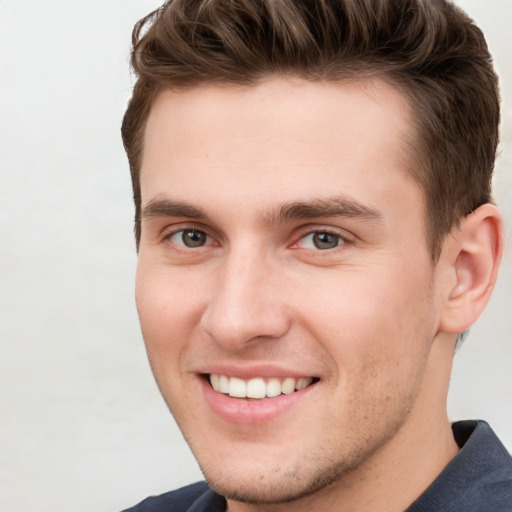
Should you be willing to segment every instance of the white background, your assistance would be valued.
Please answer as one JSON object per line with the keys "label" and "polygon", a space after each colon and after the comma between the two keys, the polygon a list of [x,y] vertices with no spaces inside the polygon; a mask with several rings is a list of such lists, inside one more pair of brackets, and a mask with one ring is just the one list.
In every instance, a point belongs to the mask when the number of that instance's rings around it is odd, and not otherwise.
{"label": "white background", "polygon": [[[153,0],[60,0],[46,1],[0,0],[0,450],[0,511],[5,512],[68,512],[117,511],[153,493],[159,493],[201,477],[154,384],[145,356],[133,300],[133,286],[136,257],[132,234],[132,209],[129,173],[118,130],[133,81],[127,68],[132,24],[159,4]],[[508,0],[466,0],[460,2],[484,28],[502,78],[503,102],[502,152],[498,162],[495,194],[508,222],[508,248],[498,288],[488,310],[456,357],[449,407],[452,419],[483,417],[490,421],[508,448],[512,450],[512,255],[512,42],[512,2]]]}

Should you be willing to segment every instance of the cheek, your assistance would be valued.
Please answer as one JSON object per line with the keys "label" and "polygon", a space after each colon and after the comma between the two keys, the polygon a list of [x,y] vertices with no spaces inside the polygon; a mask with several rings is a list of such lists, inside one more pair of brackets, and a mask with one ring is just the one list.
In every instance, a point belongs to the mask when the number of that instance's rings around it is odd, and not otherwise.
{"label": "cheek", "polygon": [[191,331],[194,327],[196,309],[194,296],[188,290],[185,282],[172,278],[171,273],[166,269],[160,270],[139,264],[137,269],[136,290],[136,303],[148,359],[156,382],[165,401],[170,409],[179,416],[185,413],[191,415],[191,411],[186,412],[191,402],[189,397],[185,399],[190,388],[183,383],[191,378],[184,367],[183,363],[191,337]]}
{"label": "cheek", "polygon": [[135,292],[137,309],[148,356],[155,377],[161,386],[161,377],[167,374],[166,379],[176,372],[170,372],[168,368],[179,368],[180,354],[184,347],[189,333],[190,325],[189,319],[193,313],[190,298],[186,288],[170,276],[168,272],[158,270],[147,266],[140,262],[137,269],[136,287]]}
{"label": "cheek", "polygon": [[[336,370],[336,380],[333,384],[333,401],[336,407],[328,410],[334,420],[325,422],[335,424],[338,420],[346,426],[345,433],[347,437],[357,437],[359,432],[365,432],[367,436],[378,436],[380,432],[394,431],[413,408],[424,378],[429,352],[435,329],[433,319],[425,315],[431,308],[429,295],[418,296],[417,287],[410,282],[394,288],[386,281],[374,280],[371,284],[351,286],[347,283],[344,295],[332,290],[324,296],[324,308],[318,310],[316,321],[316,338],[321,340]],[[358,425],[357,431],[353,431],[352,425]]]}
{"label": "cheek", "polygon": [[150,335],[148,341],[152,344],[157,342],[161,338],[170,343],[168,336],[172,334],[174,340],[179,339],[186,329],[192,325],[193,321],[199,317],[201,299],[198,286],[194,285],[193,280],[189,279],[186,272],[173,272],[168,268],[160,265],[154,267],[139,260],[137,271],[135,294],[138,313],[144,334]]}
{"label": "cheek", "polygon": [[432,313],[434,299],[430,287],[432,277],[429,272],[405,272],[403,266],[397,265],[392,273],[388,268],[370,272],[348,272],[324,283],[318,294],[302,293],[307,299],[302,305],[301,310],[304,317],[308,318],[309,326],[339,368],[340,372],[368,373],[381,378],[394,378],[394,372],[411,373],[411,368],[422,364],[419,360],[426,359],[429,345],[435,334],[435,317]]}

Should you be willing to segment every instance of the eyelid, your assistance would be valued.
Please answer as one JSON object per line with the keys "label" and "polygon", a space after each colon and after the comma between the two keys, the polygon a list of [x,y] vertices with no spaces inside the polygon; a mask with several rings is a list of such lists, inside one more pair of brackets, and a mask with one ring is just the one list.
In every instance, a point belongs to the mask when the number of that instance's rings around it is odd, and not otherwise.
{"label": "eyelid", "polygon": [[[160,236],[161,241],[171,243],[176,247],[182,248],[182,250],[193,251],[202,248],[213,247],[222,245],[222,239],[215,231],[213,234],[211,228],[202,224],[201,222],[189,221],[182,221],[175,224],[169,225],[162,229]],[[317,233],[327,233],[340,238],[342,243],[329,250],[332,251],[344,245],[354,243],[356,239],[356,236],[342,228],[318,224],[314,225],[309,224],[299,228],[293,236],[293,242],[287,247],[294,248],[299,248],[299,242],[307,236]],[[171,241],[172,237],[179,233],[187,230],[204,232],[211,242],[196,248],[191,248]],[[324,252],[329,251],[328,249],[303,249],[318,252]]]}
{"label": "eyelid", "polygon": [[[196,250],[202,247],[211,247],[220,244],[217,240],[218,237],[214,236],[209,228],[195,222],[181,222],[179,223],[168,226],[161,231],[161,241],[171,243],[176,246],[182,248],[182,250]],[[179,233],[185,232],[187,231],[197,231],[205,234],[209,240],[215,243],[206,243],[205,245],[193,248],[171,241],[172,237]]]}
{"label": "eyelid", "polygon": [[[345,243],[345,241],[339,236],[335,234],[324,232],[315,233],[317,232],[303,236],[298,242],[303,245],[305,249],[316,250],[328,250],[333,249]],[[327,235],[328,239],[327,245],[333,244],[332,247],[317,247],[317,237],[320,235]],[[306,240],[308,242],[306,245]]]}
{"label": "eyelid", "polygon": [[346,231],[340,228],[335,228],[331,226],[320,226],[307,226],[300,230],[294,237],[294,241],[291,245],[291,248],[295,248],[302,249],[299,245],[302,240],[308,236],[323,233],[332,235],[338,237],[341,241],[341,243],[330,249],[314,249],[304,248],[304,250],[319,252],[327,252],[336,250],[347,244],[353,243],[355,241],[355,237]]}
{"label": "eyelid", "polygon": [[317,225],[313,225],[309,224],[309,225],[298,228],[296,231],[295,239],[297,240],[310,234],[321,233],[326,233],[338,236],[347,242],[355,240],[355,236],[345,229],[332,226],[319,224]]}
{"label": "eyelid", "polygon": [[[202,247],[208,246],[210,245],[209,241],[213,240],[208,234],[203,231],[195,229],[182,229],[172,233],[168,236],[168,240],[177,245],[189,249],[196,249]],[[185,233],[191,233],[189,232],[197,233],[205,236],[205,240],[204,243],[194,247],[188,246],[184,243],[183,239]],[[179,237],[180,233],[183,240],[179,241]]]}

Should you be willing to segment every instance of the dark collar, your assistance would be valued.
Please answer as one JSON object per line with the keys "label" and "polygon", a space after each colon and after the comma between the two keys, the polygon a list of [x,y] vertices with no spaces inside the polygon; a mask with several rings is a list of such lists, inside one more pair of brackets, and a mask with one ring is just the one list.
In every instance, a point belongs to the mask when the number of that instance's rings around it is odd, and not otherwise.
{"label": "dark collar", "polygon": [[423,494],[408,508],[406,512],[432,512],[436,511],[451,512],[512,512],[512,458],[490,427],[485,421],[473,420],[457,422],[452,425],[454,437],[461,450]]}

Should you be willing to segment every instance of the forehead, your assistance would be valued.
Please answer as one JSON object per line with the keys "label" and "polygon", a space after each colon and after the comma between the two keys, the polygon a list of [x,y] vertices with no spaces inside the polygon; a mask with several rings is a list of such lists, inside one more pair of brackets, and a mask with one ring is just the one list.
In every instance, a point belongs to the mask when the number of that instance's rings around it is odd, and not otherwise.
{"label": "forehead", "polygon": [[298,79],[275,78],[250,87],[206,84],[182,91],[163,90],[157,97],[151,111],[146,128],[141,175],[142,205],[162,194],[178,195],[177,199],[194,200],[201,192],[214,205],[216,200],[238,202],[245,206],[274,207],[275,200],[292,201],[307,199],[308,194],[326,198],[339,193],[353,197],[364,192],[382,192],[381,188],[400,188],[413,186],[408,170],[409,162],[408,153],[414,130],[409,106],[405,97],[385,81],[369,80],[350,83],[310,82]]}
{"label": "forehead", "polygon": [[[169,141],[179,131],[181,135],[192,135],[196,141],[201,138],[210,139],[223,135],[227,138],[283,136],[284,131],[290,138],[305,136],[313,142],[323,139],[325,144],[332,143],[341,132],[352,132],[354,136],[370,142],[372,135],[395,139],[396,145],[402,141],[396,138],[410,137],[413,129],[408,101],[400,91],[383,80],[369,79],[350,82],[311,82],[296,78],[272,78],[253,86],[207,83],[183,90],[173,91],[165,89],[158,94],[153,104],[146,127],[145,148],[164,137]],[[211,127],[215,125],[219,128],[212,134]],[[320,127],[316,138],[313,132]],[[164,125],[167,131],[161,132]]]}

